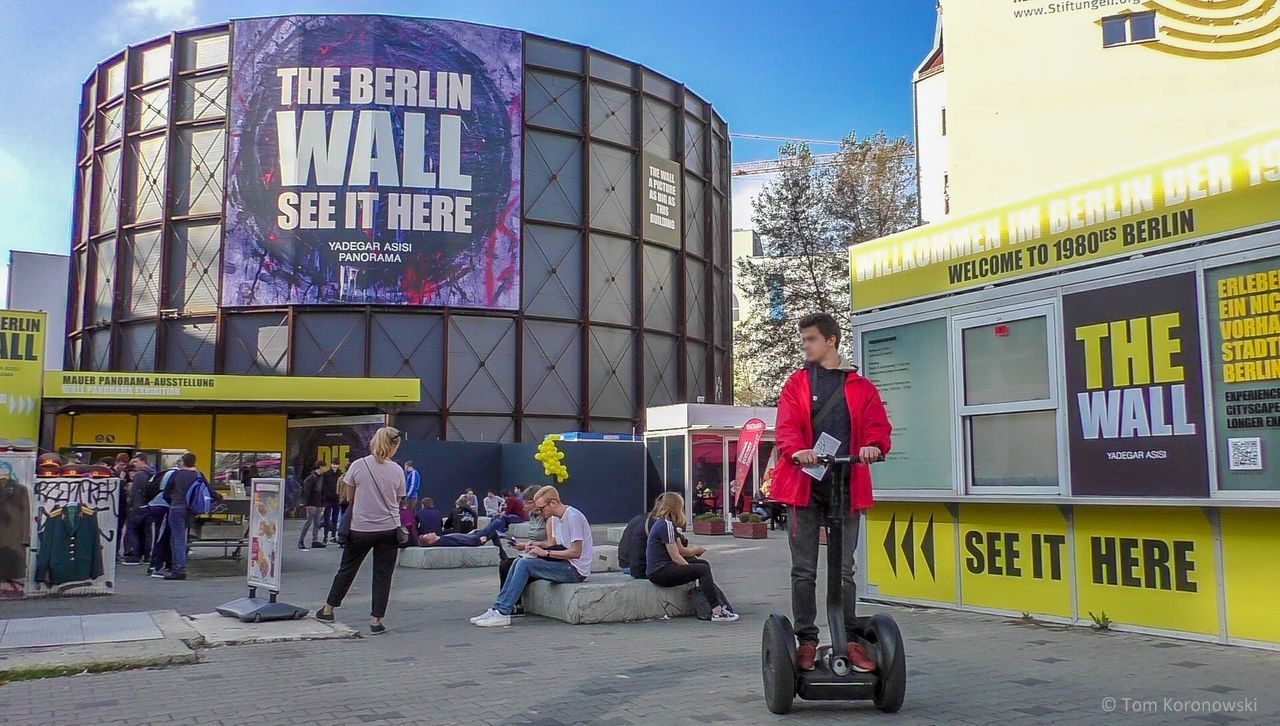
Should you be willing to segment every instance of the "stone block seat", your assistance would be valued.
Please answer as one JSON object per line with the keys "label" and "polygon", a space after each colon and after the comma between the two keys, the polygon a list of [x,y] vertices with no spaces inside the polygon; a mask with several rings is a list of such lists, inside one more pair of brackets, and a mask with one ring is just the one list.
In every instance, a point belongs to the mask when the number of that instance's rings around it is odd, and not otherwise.
{"label": "stone block seat", "polygon": [[401,550],[398,563],[400,567],[423,569],[446,569],[495,566],[500,562],[497,547],[487,544],[479,547],[411,547]]}
{"label": "stone block seat", "polygon": [[593,550],[592,573],[596,573],[621,572],[618,559],[618,547],[615,545],[594,545]]}
{"label": "stone block seat", "polygon": [[691,594],[694,584],[671,588],[660,588],[646,580],[635,579],[621,572],[615,573],[594,574],[583,583],[556,584],[546,581],[533,581],[526,588],[522,598],[526,613],[553,618],[571,624],[588,624],[637,621],[694,615]]}
{"label": "stone block seat", "polygon": [[508,534],[519,539],[527,539],[529,535],[529,526],[528,522],[520,522],[509,525],[508,530]]}

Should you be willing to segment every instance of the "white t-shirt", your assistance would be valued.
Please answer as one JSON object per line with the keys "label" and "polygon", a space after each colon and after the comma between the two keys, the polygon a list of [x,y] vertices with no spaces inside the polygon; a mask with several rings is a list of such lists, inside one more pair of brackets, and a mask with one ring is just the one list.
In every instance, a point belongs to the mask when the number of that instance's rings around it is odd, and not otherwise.
{"label": "white t-shirt", "polygon": [[491,497],[485,497],[484,502],[488,517],[495,517],[499,514],[499,510],[503,501],[501,498],[496,495]]}
{"label": "white t-shirt", "polygon": [[574,542],[582,541],[582,548],[579,557],[568,561],[584,579],[590,575],[593,556],[593,543],[591,529],[587,519],[578,509],[571,507],[566,507],[566,511],[563,517],[550,517],[550,530],[553,534],[556,543],[570,549]]}

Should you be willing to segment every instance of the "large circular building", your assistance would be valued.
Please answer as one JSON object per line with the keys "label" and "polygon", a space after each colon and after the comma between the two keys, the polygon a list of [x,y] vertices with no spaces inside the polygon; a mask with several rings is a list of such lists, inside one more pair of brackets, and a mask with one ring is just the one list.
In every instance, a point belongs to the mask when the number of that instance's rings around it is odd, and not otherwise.
{"label": "large circular building", "polygon": [[[593,49],[516,31],[449,21],[379,16],[330,15],[259,18],[173,34],[128,48],[99,65],[83,84],[66,365],[68,371],[342,378],[344,406],[273,402],[269,393],[240,402],[236,415],[387,411],[415,439],[513,442],[563,431],[631,432],[649,406],[688,401],[731,402],[729,142],[727,126],[708,102],[669,77]],[[82,415],[94,405],[126,412],[222,411],[238,403],[226,399],[133,401],[108,397],[73,401]],[[366,378],[418,378],[419,401],[363,400],[360,392]],[[81,435],[59,418],[59,444],[84,443]],[[67,413],[73,405],[52,391],[52,413]],[[82,381],[128,383],[129,378],[89,377]],[[134,421],[136,444],[149,424]]]}

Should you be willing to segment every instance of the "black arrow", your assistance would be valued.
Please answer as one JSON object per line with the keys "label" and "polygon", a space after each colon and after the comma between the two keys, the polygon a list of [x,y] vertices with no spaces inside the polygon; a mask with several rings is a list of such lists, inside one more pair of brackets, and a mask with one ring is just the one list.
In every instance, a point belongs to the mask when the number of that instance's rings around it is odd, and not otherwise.
{"label": "black arrow", "polygon": [[936,583],[934,540],[934,517],[931,515],[924,535],[921,542],[921,552],[930,572],[932,578]]}
{"label": "black arrow", "polygon": [[895,577],[897,576],[897,561],[895,543],[896,545],[896,514],[891,516],[891,521],[889,525],[887,533],[883,543],[888,560]]}
{"label": "black arrow", "polygon": [[913,535],[914,529],[914,515],[912,514],[909,519],[902,542],[902,548],[904,556],[914,580],[915,577],[915,558],[914,539]]}

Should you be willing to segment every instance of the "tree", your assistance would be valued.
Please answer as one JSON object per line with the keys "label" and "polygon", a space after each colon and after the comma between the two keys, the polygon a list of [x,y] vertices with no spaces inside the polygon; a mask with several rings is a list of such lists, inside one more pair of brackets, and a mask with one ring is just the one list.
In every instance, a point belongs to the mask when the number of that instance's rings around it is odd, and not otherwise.
{"label": "tree", "polygon": [[[765,257],[738,259],[736,273],[749,313],[735,327],[735,399],[744,405],[774,404],[786,377],[801,364],[796,324],[801,316],[813,312],[830,312],[846,332],[852,328],[848,247],[914,226],[917,218],[917,203],[909,143],[904,139],[889,139],[882,133],[861,140],[852,134],[845,138],[832,166],[817,166],[807,145],[788,144],[781,147],[782,171],[756,196],[753,218],[756,230],[762,237]],[[851,350],[852,336],[844,335],[841,347],[846,356]]]}

